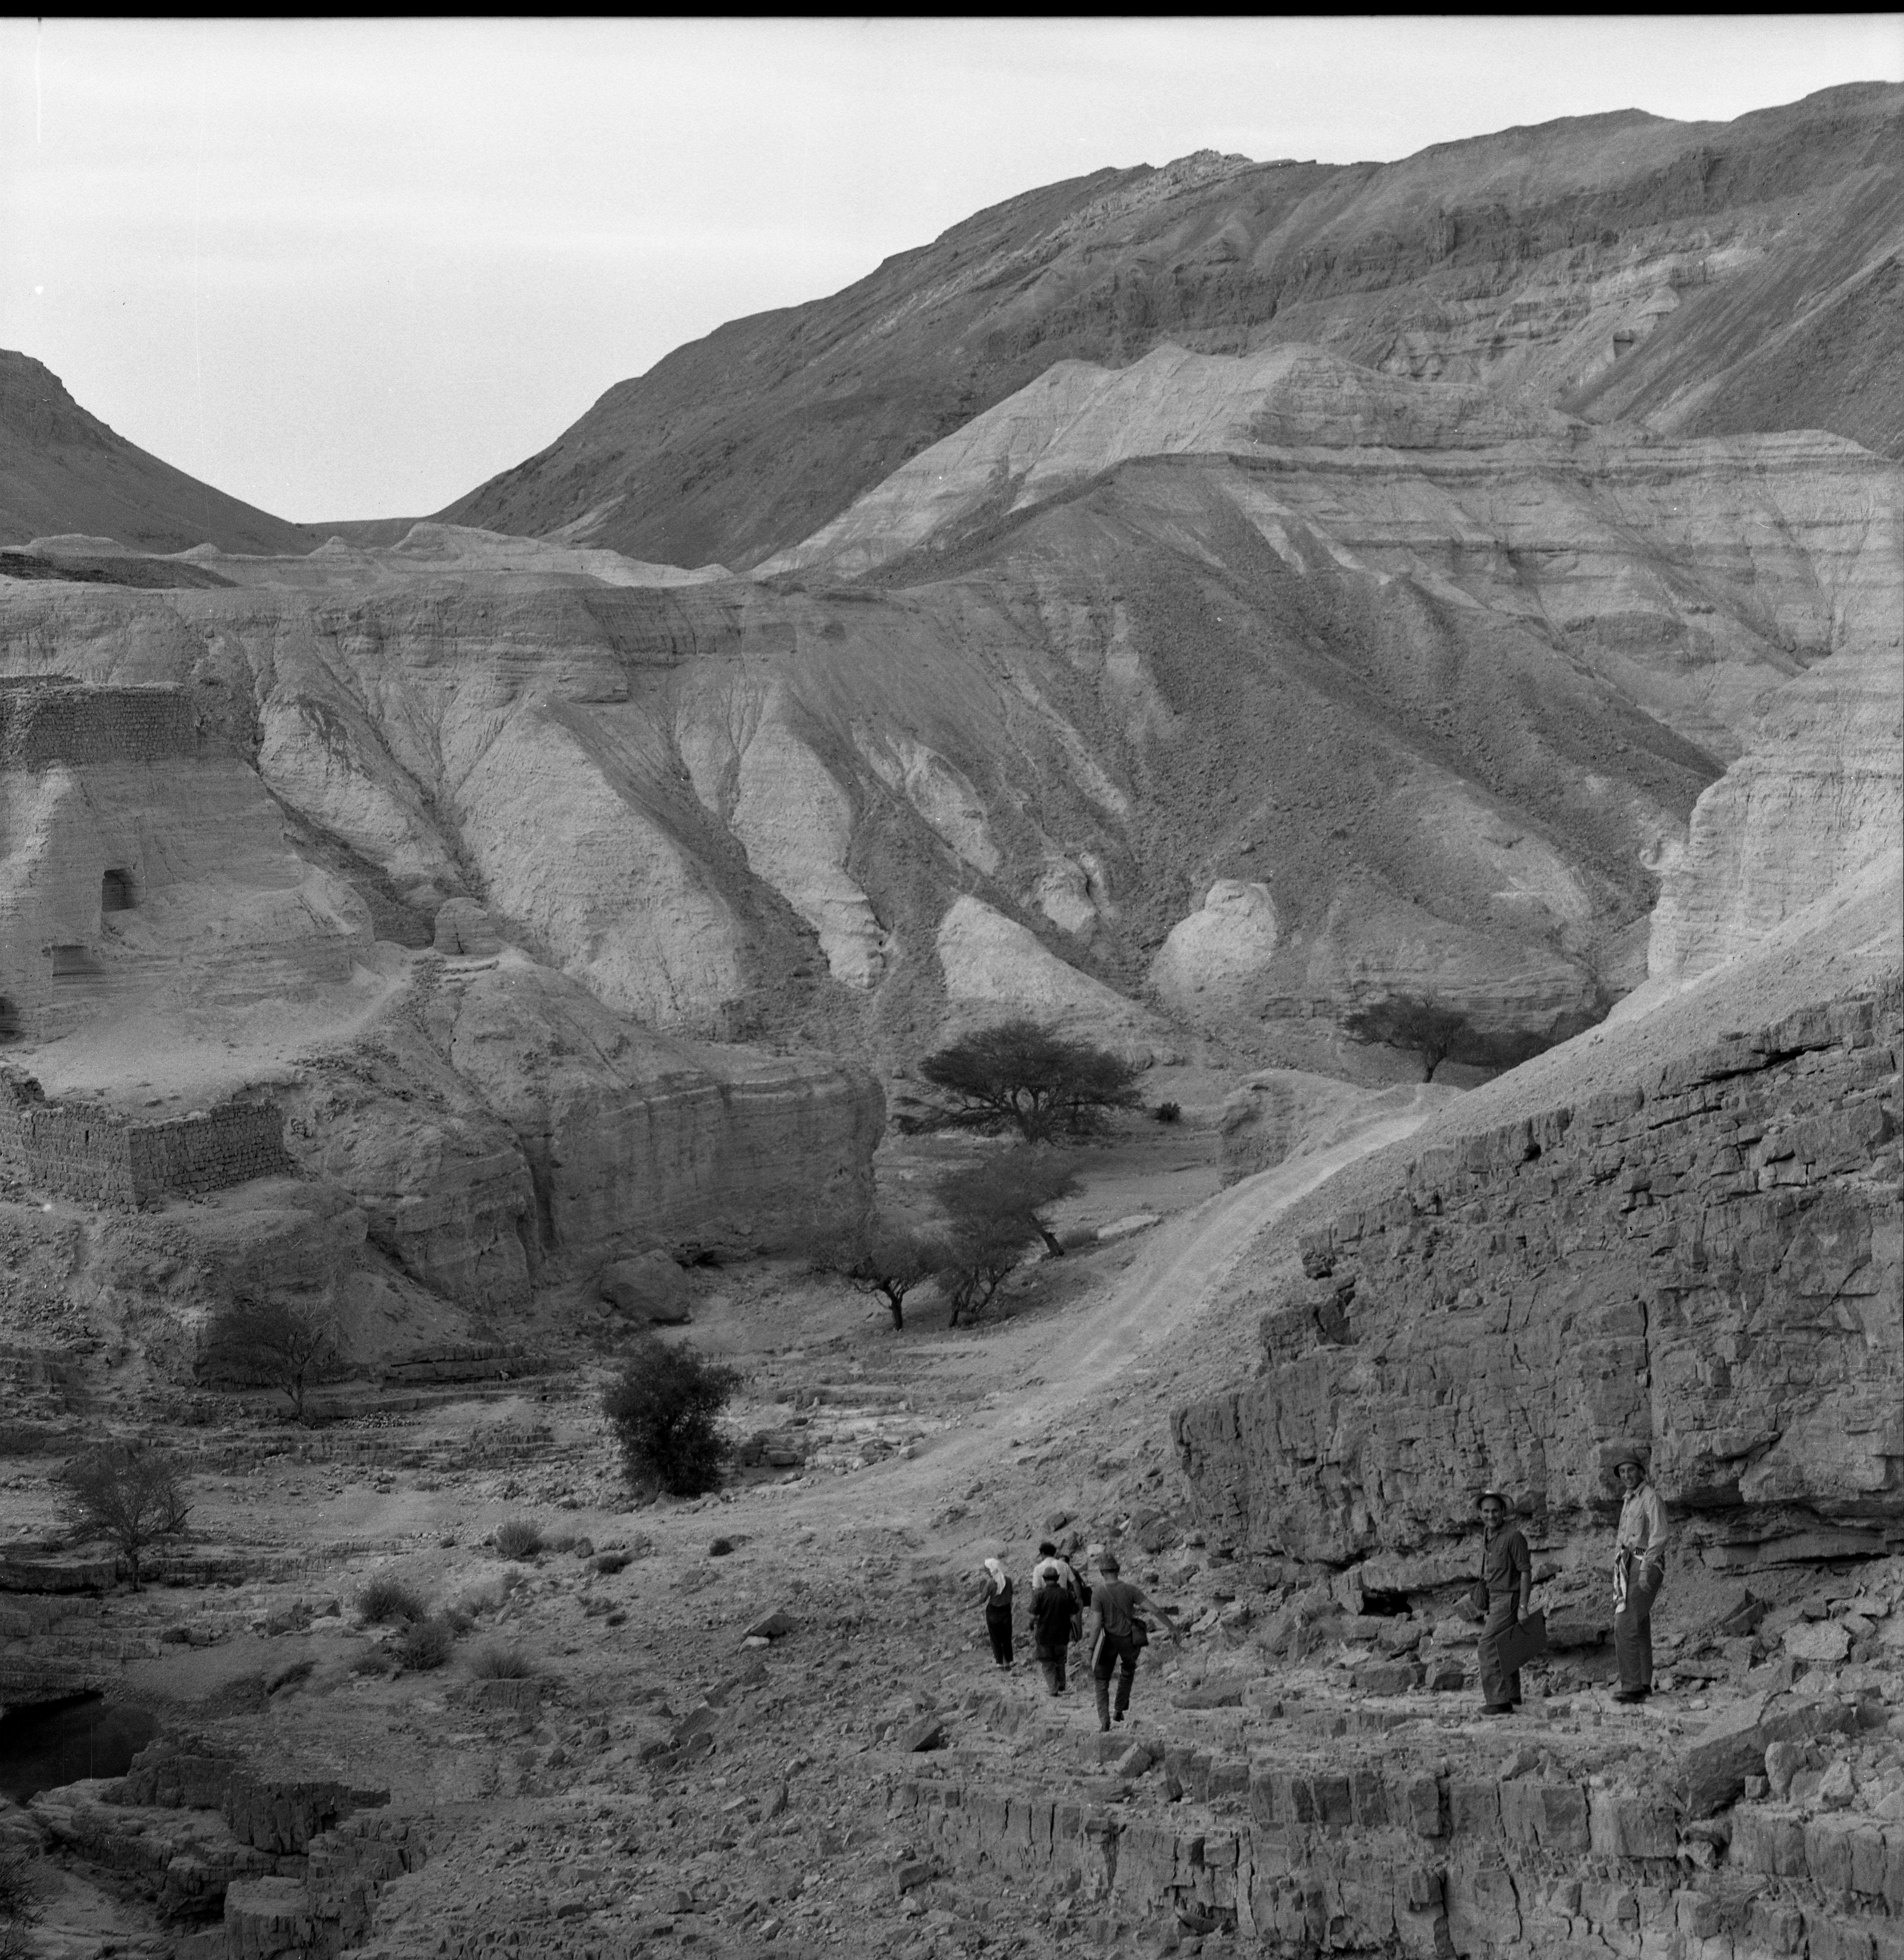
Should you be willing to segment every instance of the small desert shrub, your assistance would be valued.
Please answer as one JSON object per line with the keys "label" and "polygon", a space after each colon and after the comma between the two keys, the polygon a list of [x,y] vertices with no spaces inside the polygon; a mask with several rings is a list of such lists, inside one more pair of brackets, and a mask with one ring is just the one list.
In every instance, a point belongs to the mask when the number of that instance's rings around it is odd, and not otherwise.
{"label": "small desert shrub", "polygon": [[448,1610],[454,1616],[469,1622],[483,1615],[499,1610],[506,1596],[505,1588],[499,1583],[472,1586],[463,1591]]}
{"label": "small desert shrub", "polygon": [[632,1562],[632,1554],[626,1551],[617,1551],[597,1553],[592,1561],[593,1569],[600,1574],[613,1575],[623,1570]]}
{"label": "small desert shrub", "polygon": [[715,1427],[715,1418],[738,1385],[739,1377],[731,1368],[708,1361],[690,1346],[670,1346],[649,1335],[632,1352],[622,1374],[604,1392],[603,1409],[619,1441],[631,1482],[678,1496],[696,1496],[715,1488],[728,1446]]}
{"label": "small desert shrub", "polygon": [[422,1620],[427,1610],[425,1602],[413,1589],[394,1576],[386,1573],[376,1576],[367,1582],[357,1596],[356,1608],[360,1621],[367,1624],[412,1623]]}
{"label": "small desert shrub", "polygon": [[349,1671],[354,1675],[366,1676],[388,1675],[395,1664],[391,1657],[380,1646],[371,1646],[358,1653],[349,1664]]}
{"label": "small desert shrub", "polygon": [[1165,1100],[1159,1102],[1155,1107],[1153,1112],[1155,1120],[1161,1124],[1170,1125],[1178,1122],[1181,1115],[1180,1105],[1174,1100]]}
{"label": "small desert shrub", "polygon": [[552,1554],[565,1554],[573,1551],[578,1541],[575,1533],[565,1532],[547,1538],[543,1542],[541,1548]]}
{"label": "small desert shrub", "polygon": [[502,1558],[514,1561],[531,1561],[544,1548],[545,1542],[540,1528],[532,1519],[511,1519],[498,1527],[495,1535],[495,1549]]}
{"label": "small desert shrub", "polygon": [[416,1621],[407,1627],[395,1643],[396,1656],[406,1669],[421,1672],[441,1668],[451,1659],[455,1638],[454,1629],[444,1618],[435,1617]]}
{"label": "small desert shrub", "polygon": [[471,1675],[479,1679],[521,1679],[532,1677],[536,1670],[526,1650],[518,1643],[491,1640],[473,1651],[468,1657],[467,1667]]}

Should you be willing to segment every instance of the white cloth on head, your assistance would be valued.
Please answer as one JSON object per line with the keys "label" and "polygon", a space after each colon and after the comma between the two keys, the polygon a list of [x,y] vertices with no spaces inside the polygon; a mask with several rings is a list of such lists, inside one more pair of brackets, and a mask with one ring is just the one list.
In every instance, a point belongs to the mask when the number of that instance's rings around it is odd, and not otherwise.
{"label": "white cloth on head", "polygon": [[1008,1583],[1008,1577],[1001,1561],[995,1556],[985,1560],[984,1563],[986,1571],[989,1574],[995,1591],[1001,1592]]}

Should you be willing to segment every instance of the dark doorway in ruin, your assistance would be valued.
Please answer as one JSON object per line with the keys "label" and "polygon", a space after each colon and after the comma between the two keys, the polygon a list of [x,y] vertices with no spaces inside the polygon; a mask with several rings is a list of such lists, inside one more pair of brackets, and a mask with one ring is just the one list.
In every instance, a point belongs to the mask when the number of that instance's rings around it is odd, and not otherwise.
{"label": "dark doorway in ruin", "polygon": [[56,981],[96,975],[100,970],[89,950],[84,945],[56,946],[51,949],[52,978]]}
{"label": "dark doorway in ruin", "polygon": [[103,914],[133,909],[136,903],[132,873],[127,870],[108,868],[103,873],[100,904]]}

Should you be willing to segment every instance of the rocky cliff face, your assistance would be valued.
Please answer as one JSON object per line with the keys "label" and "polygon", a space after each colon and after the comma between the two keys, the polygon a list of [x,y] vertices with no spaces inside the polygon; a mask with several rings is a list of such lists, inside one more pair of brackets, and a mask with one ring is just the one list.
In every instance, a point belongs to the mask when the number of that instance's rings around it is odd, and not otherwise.
{"label": "rocky cliff face", "polygon": [[1904,672],[1896,622],[1904,617],[1904,591],[1893,603],[1891,643],[1872,642],[1794,681],[1772,698],[1755,746],[1702,794],[1692,813],[1686,851],[1664,875],[1649,945],[1649,980],[1679,986],[1746,952],[1825,891],[1895,858],[1904,826]]}
{"label": "rocky cliff face", "polygon": [[[904,472],[842,523],[910,542],[869,584],[821,582],[832,546],[816,540],[802,584],[683,577],[590,552],[425,528],[398,551],[330,547],[305,560],[218,560],[235,589],[145,592],[44,582],[0,587],[0,667],[186,686],[206,730],[237,746],[284,803],[430,913],[451,896],[474,896],[525,946],[624,1015],[693,1036],[774,1036],[903,1056],[966,1011],[1063,1010],[1108,1038],[1167,1052],[1157,1016],[1291,1064],[1343,1068],[1334,1023],[1347,1006],[1390,991],[1433,991],[1487,1024],[1546,1034],[1579,1024],[1636,979],[1637,931],[1697,795],[1748,738],[1761,702],[1810,660],[1873,644],[1894,589],[1895,468],[1829,438],[1669,444],[1578,430],[1496,441],[1501,412],[1468,390],[1359,374],[1332,357],[1285,349],[1261,361],[1158,355],[1124,377],[1176,454],[1124,459],[1122,415],[1068,425],[1054,469],[1051,418],[1026,456],[1021,508],[938,503]],[[973,425],[944,481],[989,483],[1027,425],[1015,409]],[[1361,441],[1368,418],[1422,433],[1422,447]]]}
{"label": "rocky cliff face", "polygon": [[776,1058],[750,1049],[673,1041],[626,1022],[578,987],[513,951],[491,963],[422,961],[407,992],[345,1054],[317,1058],[288,1096],[290,1147],[310,1172],[347,1192],[366,1214],[369,1239],[413,1281],[477,1309],[525,1306],[537,1280],[594,1274],[619,1256],[655,1248],[675,1252],[773,1249],[856,1219],[871,1201],[871,1157],[885,1124],[879,1090],[863,1071],[817,1057]]}
{"label": "rocky cliff face", "polygon": [[1304,1244],[1306,1283],[1265,1313],[1259,1379],[1177,1417],[1176,1445],[1200,1503],[1240,1541],[1332,1562],[1436,1546],[1468,1526],[1478,1491],[1496,1484],[1522,1496],[1550,1542],[1594,1527],[1607,1502],[1611,1450],[1623,1440],[1648,1446],[1661,1493],[1688,1517],[1687,1537],[1748,1563],[1759,1542],[1829,1527],[1882,1539],[1904,1524],[1904,1331],[1896,1309],[1904,1276],[1898,1131],[1899,1001],[1894,988],[1883,997],[1816,1010],[1685,1057],[1631,1090],[1547,1112],[1417,1159],[1387,1201],[1340,1217]]}
{"label": "rocky cliff face", "polygon": [[1503,402],[1559,407],[1696,434],[1823,428],[1894,457],[1900,439],[1897,285],[1901,209],[1894,161],[1904,91],[1875,84],[1844,87],[1727,124],[1679,124],[1635,112],[1566,120],[1434,147],[1396,164],[1335,167],[1199,154],[1161,167],[1105,171],[1030,192],[976,215],[831,298],[730,323],[613,390],[549,448],[448,508],[452,521],[540,536],[562,530],[650,561],[749,566],[806,538],[916,453],[1066,361],[1124,368],[1164,343],[1224,355],[1305,342],[1394,377],[1478,385]]}

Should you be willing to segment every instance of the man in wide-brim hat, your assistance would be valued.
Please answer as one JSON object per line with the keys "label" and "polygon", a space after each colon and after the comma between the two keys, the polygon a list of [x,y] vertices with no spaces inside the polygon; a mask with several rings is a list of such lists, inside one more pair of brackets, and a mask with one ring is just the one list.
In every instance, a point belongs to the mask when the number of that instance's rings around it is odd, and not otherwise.
{"label": "man in wide-brim hat", "polygon": [[1668,1529],[1664,1503],[1649,1481],[1645,1452],[1635,1446],[1620,1446],[1613,1456],[1613,1468],[1624,1494],[1614,1561],[1615,1610],[1613,1630],[1620,1680],[1615,1701],[1635,1704],[1645,1700],[1651,1691],[1653,1669],[1650,1613],[1664,1581]]}

